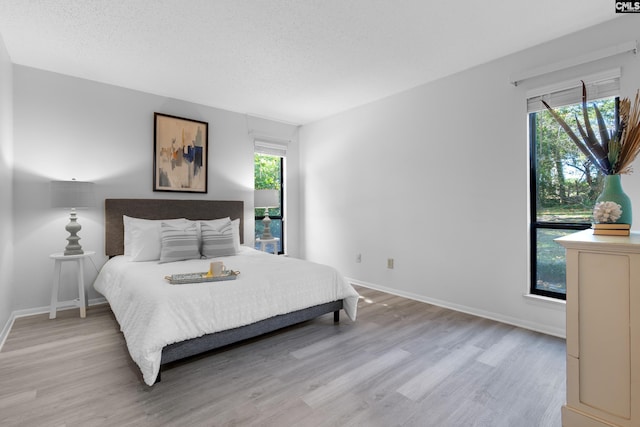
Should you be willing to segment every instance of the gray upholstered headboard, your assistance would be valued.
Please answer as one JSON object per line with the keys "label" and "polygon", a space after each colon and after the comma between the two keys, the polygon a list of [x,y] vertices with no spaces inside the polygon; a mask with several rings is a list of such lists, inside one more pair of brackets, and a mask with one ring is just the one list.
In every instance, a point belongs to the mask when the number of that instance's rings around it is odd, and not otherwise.
{"label": "gray upholstered headboard", "polygon": [[228,217],[232,219],[240,219],[240,225],[239,229],[241,242],[244,242],[243,230],[244,226],[244,201],[187,200],[159,199],[105,199],[105,250],[108,257],[124,254],[124,234],[123,215],[137,218],[154,219],[186,218],[193,220],[204,220]]}

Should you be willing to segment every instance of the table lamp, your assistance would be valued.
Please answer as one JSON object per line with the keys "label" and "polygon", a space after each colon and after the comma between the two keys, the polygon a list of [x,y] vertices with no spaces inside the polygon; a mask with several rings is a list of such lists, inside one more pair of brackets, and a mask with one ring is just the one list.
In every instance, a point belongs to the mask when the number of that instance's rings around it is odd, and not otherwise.
{"label": "table lamp", "polygon": [[63,255],[78,255],[84,253],[79,242],[80,238],[76,235],[81,229],[81,225],[77,222],[76,209],[87,208],[94,205],[93,182],[76,181],[74,178],[72,181],[51,181],[51,194],[52,206],[56,208],[71,208],[70,221],[65,228],[70,235],[66,238],[68,242]]}
{"label": "table lamp", "polygon": [[276,189],[261,189],[255,190],[254,197],[254,206],[257,208],[265,208],[265,215],[262,221],[264,226],[263,235],[260,237],[262,240],[273,239],[270,230],[270,224],[271,220],[268,214],[268,208],[279,207],[279,195],[280,191]]}

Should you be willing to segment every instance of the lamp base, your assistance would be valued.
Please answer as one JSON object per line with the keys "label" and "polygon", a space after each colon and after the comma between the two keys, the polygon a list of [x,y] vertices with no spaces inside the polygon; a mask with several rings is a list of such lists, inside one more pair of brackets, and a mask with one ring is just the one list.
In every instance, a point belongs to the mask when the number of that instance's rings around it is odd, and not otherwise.
{"label": "lamp base", "polygon": [[80,244],[79,243],[80,237],[76,235],[81,229],[81,225],[77,221],[76,213],[75,210],[72,210],[70,216],[70,221],[65,228],[70,234],[67,238],[68,243],[65,248],[64,255],[79,255],[84,253]]}
{"label": "lamp base", "polygon": [[69,246],[65,247],[64,255],[66,256],[73,255],[79,255],[84,254],[84,253],[83,249],[77,249],[73,248],[69,249],[68,250]]}
{"label": "lamp base", "polygon": [[273,239],[273,237],[270,231],[270,226],[271,220],[268,215],[269,214],[266,214],[262,221],[264,226],[263,232],[261,238],[262,240]]}

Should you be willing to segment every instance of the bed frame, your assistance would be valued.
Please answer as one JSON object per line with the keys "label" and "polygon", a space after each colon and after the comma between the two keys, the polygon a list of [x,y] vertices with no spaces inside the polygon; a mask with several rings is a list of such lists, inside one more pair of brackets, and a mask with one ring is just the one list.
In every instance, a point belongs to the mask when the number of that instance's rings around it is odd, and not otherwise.
{"label": "bed frame", "polygon": [[[207,220],[228,217],[232,219],[240,219],[240,240],[244,243],[244,201],[185,200],[165,199],[105,199],[105,252],[108,257],[124,254],[124,234],[123,215],[137,218],[154,219],[186,218],[193,220]],[[241,327],[205,335],[201,337],[171,344],[162,350],[161,365],[156,382],[160,382],[162,369],[170,363],[289,326],[315,318],[328,313],[334,312],[334,322],[339,322],[339,312],[343,307],[343,300],[338,300],[266,319],[258,322]]]}

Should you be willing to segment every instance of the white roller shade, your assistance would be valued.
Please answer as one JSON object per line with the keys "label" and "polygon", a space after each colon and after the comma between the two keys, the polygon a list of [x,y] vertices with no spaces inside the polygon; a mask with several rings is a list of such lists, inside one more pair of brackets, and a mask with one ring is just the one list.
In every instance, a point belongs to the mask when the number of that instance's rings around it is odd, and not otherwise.
{"label": "white roller shade", "polygon": [[[572,82],[566,82],[544,88],[535,89],[527,93],[527,109],[529,113],[546,109],[540,100],[544,100],[553,108],[574,104],[582,102],[582,85],[579,78]],[[583,79],[587,89],[587,99],[591,101],[606,98],[618,96],[620,89],[620,68],[603,73],[587,77]]]}
{"label": "white roller shade", "polygon": [[286,157],[288,145],[288,141],[281,141],[257,139],[254,142],[254,151],[257,153],[270,155],[282,157]]}

